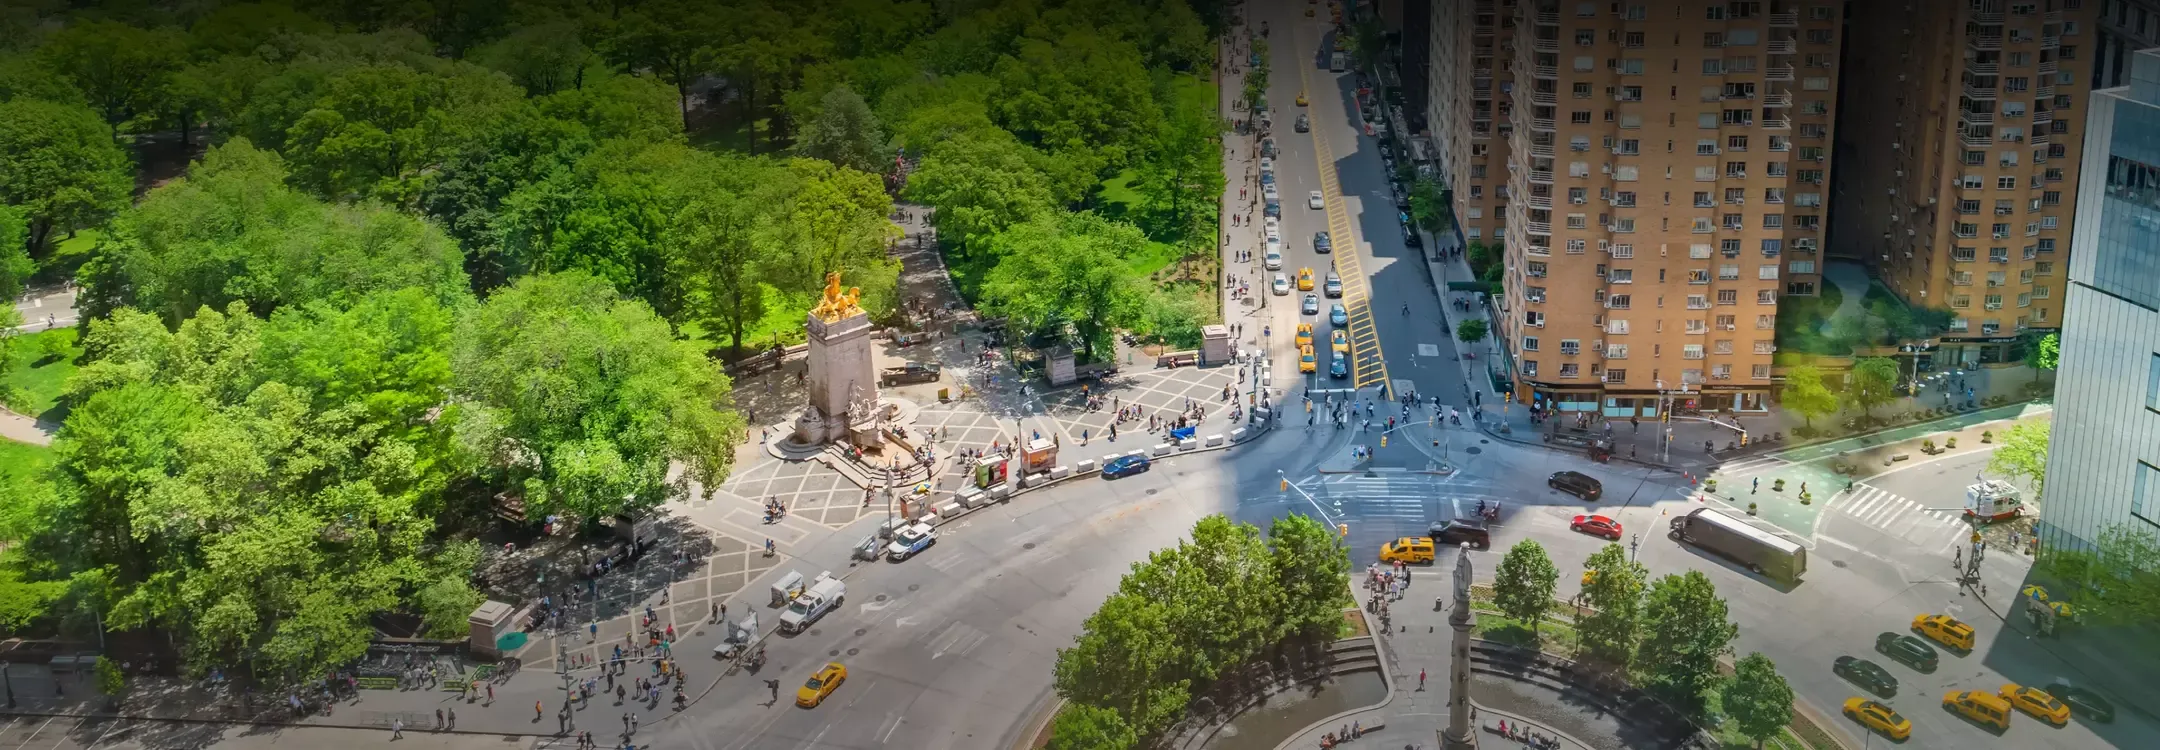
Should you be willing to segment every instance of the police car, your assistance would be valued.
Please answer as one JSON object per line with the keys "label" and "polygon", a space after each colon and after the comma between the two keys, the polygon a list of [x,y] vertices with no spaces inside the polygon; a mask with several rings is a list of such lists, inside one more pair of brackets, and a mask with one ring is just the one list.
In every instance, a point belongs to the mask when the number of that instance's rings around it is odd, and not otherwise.
{"label": "police car", "polygon": [[903,561],[935,543],[936,539],[934,528],[927,523],[916,523],[897,530],[892,541],[887,548],[890,559],[894,562]]}

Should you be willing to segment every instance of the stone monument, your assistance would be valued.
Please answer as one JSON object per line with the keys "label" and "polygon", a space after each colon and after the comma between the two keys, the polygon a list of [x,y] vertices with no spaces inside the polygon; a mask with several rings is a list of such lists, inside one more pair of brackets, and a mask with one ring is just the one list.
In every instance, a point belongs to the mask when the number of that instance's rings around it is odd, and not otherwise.
{"label": "stone monument", "polygon": [[823,296],[805,319],[808,336],[808,406],[795,423],[793,438],[798,443],[817,445],[846,441],[861,448],[881,445],[888,410],[880,408],[872,347],[873,328],[865,311],[859,306],[860,289],[841,287],[839,272],[829,273]]}
{"label": "stone monument", "polygon": [[1452,583],[1454,603],[1448,619],[1452,629],[1449,726],[1441,733],[1440,745],[1449,750],[1460,750],[1477,747],[1476,737],[1470,714],[1470,634],[1475,622],[1475,614],[1471,605],[1472,568],[1466,543],[1458,555]]}

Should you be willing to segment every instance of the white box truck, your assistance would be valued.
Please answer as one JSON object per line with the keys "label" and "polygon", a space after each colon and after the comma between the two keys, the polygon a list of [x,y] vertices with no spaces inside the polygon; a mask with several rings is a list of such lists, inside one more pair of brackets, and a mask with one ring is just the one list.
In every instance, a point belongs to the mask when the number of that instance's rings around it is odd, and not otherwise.
{"label": "white box truck", "polygon": [[791,634],[801,632],[844,601],[845,587],[842,581],[834,577],[828,571],[820,573],[806,589],[792,600],[780,617],[780,629]]}
{"label": "white box truck", "polygon": [[1754,526],[1746,521],[1711,508],[1696,508],[1685,515],[1671,520],[1669,537],[1718,554],[1745,566],[1754,573],[1796,583],[1806,571],[1806,549],[1797,543]]}

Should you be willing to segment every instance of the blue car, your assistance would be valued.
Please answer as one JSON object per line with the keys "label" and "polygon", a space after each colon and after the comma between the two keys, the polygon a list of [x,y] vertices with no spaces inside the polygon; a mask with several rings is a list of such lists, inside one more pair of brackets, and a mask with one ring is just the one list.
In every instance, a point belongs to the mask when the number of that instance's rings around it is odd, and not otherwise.
{"label": "blue car", "polygon": [[1332,378],[1344,378],[1348,377],[1347,361],[1345,356],[1341,351],[1334,352],[1329,372]]}
{"label": "blue car", "polygon": [[1150,459],[1143,455],[1127,455],[1114,459],[1104,466],[1102,473],[1105,479],[1114,479],[1148,471],[1151,465]]}
{"label": "blue car", "polygon": [[1338,303],[1333,305],[1330,310],[1329,317],[1331,324],[1337,327],[1342,327],[1347,326],[1347,314],[1345,305]]}

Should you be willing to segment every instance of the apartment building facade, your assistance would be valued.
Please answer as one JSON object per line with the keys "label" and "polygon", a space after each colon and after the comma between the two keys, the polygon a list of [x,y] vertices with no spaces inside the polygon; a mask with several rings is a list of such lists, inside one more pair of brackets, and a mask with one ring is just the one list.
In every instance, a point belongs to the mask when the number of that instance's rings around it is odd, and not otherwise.
{"label": "apartment building facade", "polygon": [[1856,3],[1849,23],[1846,68],[1882,72],[1849,81],[1838,127],[1841,170],[1833,203],[1838,251],[1864,263],[1909,305],[1949,309],[1951,329],[1920,355],[1925,366],[1988,365],[2017,359],[2020,332],[2060,326],[2083,132],[2079,109],[2088,102],[2097,0],[1962,0],[1930,3]]}
{"label": "apartment building facade", "polygon": [[2126,85],[2129,80],[2129,64],[2134,54],[2141,50],[2160,46],[2160,0],[2100,0],[2100,9],[2093,42],[2094,51],[2090,87],[2095,90]]}
{"label": "apartment building facade", "polygon": [[2160,48],[2130,54],[2128,86],[2094,92],[2086,115],[2087,141],[2076,213],[2081,229],[2072,240],[2067,297],[2045,499],[2037,531],[2043,543],[2053,548],[2089,548],[2106,528],[2122,523],[2145,533],[2160,533]]}
{"label": "apartment building facade", "polygon": [[[1772,386],[1775,320],[1781,295],[1816,293],[1839,53],[1841,3],[1822,2],[1545,2],[1517,0],[1512,28],[1495,18],[1496,55],[1512,50],[1512,80],[1495,80],[1495,112],[1505,124],[1486,153],[1504,158],[1503,190],[1489,190],[1498,205],[1463,199],[1465,232],[1478,226],[1477,209],[1498,210],[1504,219],[1486,224],[1505,244],[1506,270],[1498,333],[1511,354],[1517,398],[1565,413],[1594,412],[1611,417],[1656,416],[1662,408],[1753,411],[1765,409]],[[1479,154],[1472,149],[1466,186],[1478,187]],[[1472,145],[1481,123],[1472,87]]]}
{"label": "apartment building facade", "polygon": [[1498,243],[1505,234],[1506,166],[1508,139],[1513,129],[1508,120],[1513,104],[1505,95],[1513,87],[1515,0],[1438,0],[1433,4],[1429,46],[1432,63],[1427,111],[1429,131],[1440,161],[1436,168],[1453,196],[1455,221],[1467,243]]}

